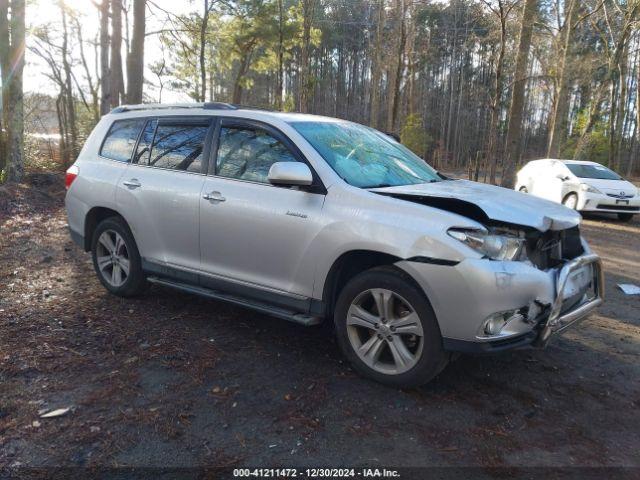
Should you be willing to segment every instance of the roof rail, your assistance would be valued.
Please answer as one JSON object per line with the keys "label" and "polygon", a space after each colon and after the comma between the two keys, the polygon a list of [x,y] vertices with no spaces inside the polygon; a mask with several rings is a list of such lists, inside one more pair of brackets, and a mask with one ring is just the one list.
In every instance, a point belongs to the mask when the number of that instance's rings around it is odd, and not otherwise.
{"label": "roof rail", "polygon": [[239,107],[228,103],[216,102],[196,102],[192,103],[184,103],[162,104],[154,103],[130,105],[123,105],[113,108],[110,113],[114,114],[135,111],[154,110],[173,109],[177,108],[182,109],[196,109],[219,110],[235,110]]}
{"label": "roof rail", "polygon": [[206,109],[215,110],[236,110],[241,107],[237,105],[227,103],[219,102],[205,102],[202,108]]}

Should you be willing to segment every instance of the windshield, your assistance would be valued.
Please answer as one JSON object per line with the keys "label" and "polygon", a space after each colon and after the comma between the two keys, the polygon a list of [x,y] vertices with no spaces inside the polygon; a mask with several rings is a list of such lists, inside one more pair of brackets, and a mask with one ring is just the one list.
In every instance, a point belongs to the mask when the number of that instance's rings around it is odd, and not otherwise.
{"label": "windshield", "polygon": [[601,165],[585,164],[566,164],[570,171],[578,178],[598,179],[609,180],[621,180],[622,178],[614,172],[607,168]]}
{"label": "windshield", "polygon": [[369,188],[406,185],[433,182],[443,180],[436,171],[408,149],[386,135],[371,128],[348,122],[291,122],[292,126],[311,144],[338,175],[351,185],[362,188]]}

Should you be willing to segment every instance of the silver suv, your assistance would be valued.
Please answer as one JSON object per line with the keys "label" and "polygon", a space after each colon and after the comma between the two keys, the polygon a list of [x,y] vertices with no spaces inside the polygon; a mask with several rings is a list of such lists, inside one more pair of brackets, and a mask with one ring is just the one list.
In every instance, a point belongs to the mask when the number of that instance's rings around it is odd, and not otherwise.
{"label": "silver suv", "polygon": [[67,174],[66,206],[72,239],[91,254],[99,280],[111,293],[125,297],[140,294],[149,282],[242,305],[307,326],[333,320],[339,345],[356,370],[377,381],[396,386],[413,386],[427,382],[442,370],[453,352],[495,352],[530,345],[544,346],[552,334],[583,318],[603,301],[603,285],[600,261],[579,234],[580,215],[564,206],[506,189],[445,177],[386,134],[352,122],[318,116],[270,112],[218,103],[201,104],[123,106],[101,119]]}

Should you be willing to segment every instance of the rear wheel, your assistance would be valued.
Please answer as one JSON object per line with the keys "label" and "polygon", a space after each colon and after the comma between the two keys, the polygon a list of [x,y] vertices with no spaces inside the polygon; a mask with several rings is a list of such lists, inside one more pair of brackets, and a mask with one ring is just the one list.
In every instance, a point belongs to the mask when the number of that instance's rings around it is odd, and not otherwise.
{"label": "rear wheel", "polygon": [[528,190],[526,186],[521,186],[523,187],[520,187],[519,191],[523,193],[528,193]]}
{"label": "rear wheel", "polygon": [[574,210],[576,209],[578,202],[578,198],[576,194],[575,193],[571,193],[565,197],[563,201],[563,205]]}
{"label": "rear wheel", "polygon": [[434,313],[425,295],[403,271],[384,266],[367,271],[353,278],[344,288],[338,297],[335,313],[336,331],[340,347],[355,369],[365,376],[388,385],[400,387],[412,387],[427,383],[446,366],[448,357],[442,346],[442,339]]}
{"label": "rear wheel", "polygon": [[632,219],[634,215],[635,214],[629,213],[618,213],[618,219],[624,222],[630,222]]}
{"label": "rear wheel", "polygon": [[120,217],[111,217],[102,221],[95,229],[92,241],[92,255],[94,268],[103,286],[113,294],[126,297],[142,293],[146,286],[146,279],[142,271],[141,260],[135,241],[126,223]]}

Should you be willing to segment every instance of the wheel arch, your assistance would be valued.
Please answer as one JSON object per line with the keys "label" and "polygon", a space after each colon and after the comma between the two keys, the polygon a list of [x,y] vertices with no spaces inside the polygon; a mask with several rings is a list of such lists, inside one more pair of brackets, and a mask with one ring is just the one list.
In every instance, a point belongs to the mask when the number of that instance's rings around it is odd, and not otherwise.
{"label": "wheel arch", "polygon": [[574,194],[577,198],[579,202],[579,198],[580,200],[579,192],[575,190],[571,190],[567,192],[562,196],[562,202],[564,205],[565,200],[570,196]]}
{"label": "wheel arch", "polygon": [[126,222],[126,220],[118,211],[105,207],[92,207],[87,213],[85,217],[84,228],[84,250],[88,252],[91,250],[91,246],[93,234],[99,223],[107,218],[114,217],[118,217]]}
{"label": "wheel arch", "polygon": [[322,293],[322,299],[325,310],[325,317],[330,320],[332,317],[335,304],[340,291],[349,281],[357,275],[367,270],[377,267],[387,266],[397,268],[398,271],[410,278],[417,286],[418,284],[409,274],[399,267],[394,267],[396,263],[403,260],[403,259],[395,255],[373,250],[359,249],[345,252],[338,257],[332,264],[324,281]]}

